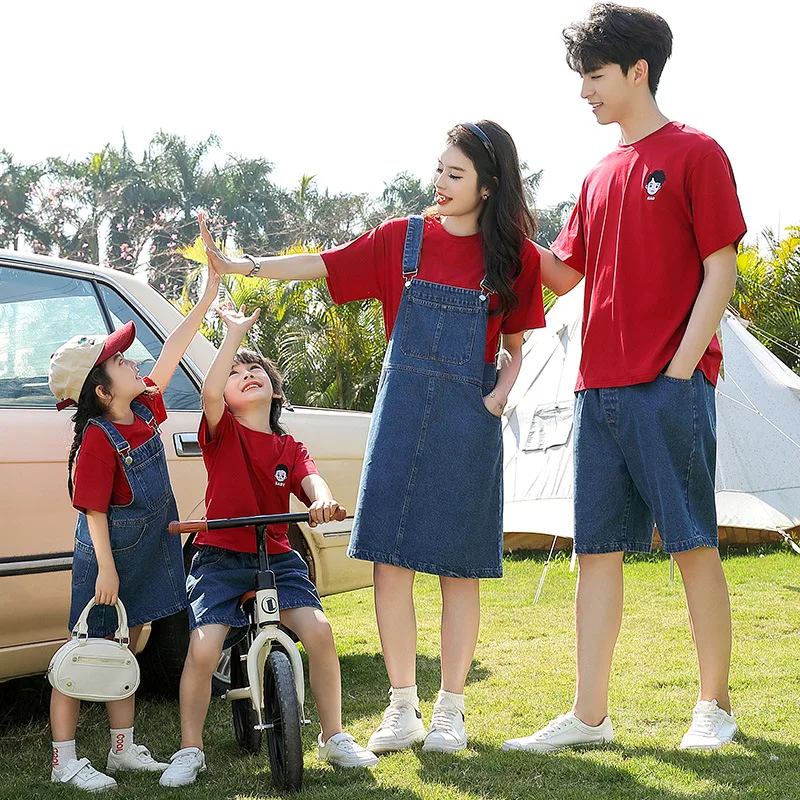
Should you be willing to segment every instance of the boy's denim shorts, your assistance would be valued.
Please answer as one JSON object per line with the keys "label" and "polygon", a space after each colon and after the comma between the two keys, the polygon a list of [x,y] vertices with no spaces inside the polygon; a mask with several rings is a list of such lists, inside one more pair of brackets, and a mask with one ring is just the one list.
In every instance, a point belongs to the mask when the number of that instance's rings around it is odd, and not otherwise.
{"label": "boy's denim shorts", "polygon": [[[202,544],[193,558],[187,581],[190,631],[203,625],[218,624],[227,625],[232,629],[224,646],[229,646],[241,637],[248,622],[239,605],[241,596],[254,588],[258,562],[257,554],[240,552]],[[292,550],[287,553],[269,554],[269,566],[275,575],[280,610],[305,607],[322,609],[320,598],[314,585],[310,579],[306,564],[296,551]]]}
{"label": "boy's denim shorts", "polygon": [[615,388],[589,389],[577,392],[575,409],[574,468],[575,551],[580,554],[598,554],[622,551],[651,552],[654,523],[658,528],[664,551],[672,554],[701,547],[718,547],[718,534],[715,503],[716,419],[714,388],[698,369],[688,381],[660,374],[651,382]]}

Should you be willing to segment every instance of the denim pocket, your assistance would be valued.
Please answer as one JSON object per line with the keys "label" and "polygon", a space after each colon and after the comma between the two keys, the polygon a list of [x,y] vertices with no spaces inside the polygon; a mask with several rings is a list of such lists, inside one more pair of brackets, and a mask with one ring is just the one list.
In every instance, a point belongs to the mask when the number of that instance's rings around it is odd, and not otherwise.
{"label": "denim pocket", "polygon": [[[200,545],[197,553],[194,558],[196,559],[196,566],[199,568],[208,567],[214,567],[224,558],[230,554],[228,550],[210,545]],[[191,566],[194,570],[195,563]]]}
{"label": "denim pocket", "polygon": [[138,522],[126,524],[124,522],[116,523],[112,521],[110,527],[110,540],[112,553],[118,553],[127,551],[139,545],[143,538],[148,527],[147,523]]}
{"label": "denim pocket", "polygon": [[480,310],[474,306],[447,304],[409,295],[406,299],[406,306],[400,345],[404,355],[431,361],[463,366],[472,356],[475,336]]}
{"label": "denim pocket", "polygon": [[477,387],[478,400],[480,408],[484,415],[499,423],[502,419],[502,415],[496,415],[487,408],[484,402],[484,396],[489,394],[492,390],[493,387],[488,388],[484,387]]}
{"label": "denim pocket", "polygon": [[90,572],[92,565],[95,560],[95,552],[93,548],[76,539],[73,556],[72,573],[72,581],[73,585],[82,585],[86,580]]}

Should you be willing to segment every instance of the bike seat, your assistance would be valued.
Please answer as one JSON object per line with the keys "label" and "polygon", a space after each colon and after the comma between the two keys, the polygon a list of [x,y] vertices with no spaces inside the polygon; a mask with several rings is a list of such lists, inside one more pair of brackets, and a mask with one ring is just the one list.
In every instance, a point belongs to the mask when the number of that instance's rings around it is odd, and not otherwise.
{"label": "bike seat", "polygon": [[255,599],[256,595],[255,590],[250,590],[242,595],[239,601],[239,606],[244,607],[247,602]]}

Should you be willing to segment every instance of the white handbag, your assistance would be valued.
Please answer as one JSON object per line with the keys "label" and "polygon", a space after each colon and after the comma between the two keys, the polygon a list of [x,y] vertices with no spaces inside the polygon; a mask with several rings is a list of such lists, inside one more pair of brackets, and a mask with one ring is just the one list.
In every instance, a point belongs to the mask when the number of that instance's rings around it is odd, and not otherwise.
{"label": "white handbag", "polygon": [[121,600],[116,603],[118,626],[113,639],[88,638],[88,614],[96,602],[92,598],[82,612],[72,632],[72,638],[55,653],[48,668],[47,676],[52,686],[64,695],[83,700],[103,702],[125,699],[135,693],[140,681],[140,672],[138,662],[129,648],[129,630],[126,610]]}

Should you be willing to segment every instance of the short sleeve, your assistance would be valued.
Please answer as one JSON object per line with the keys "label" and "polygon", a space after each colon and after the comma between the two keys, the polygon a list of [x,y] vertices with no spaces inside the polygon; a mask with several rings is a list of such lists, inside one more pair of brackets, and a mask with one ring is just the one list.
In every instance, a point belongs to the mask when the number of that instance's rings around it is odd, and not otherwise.
{"label": "short sleeve", "polygon": [[550,249],[559,259],[575,270],[585,275],[586,267],[586,246],[584,226],[585,205],[583,189],[579,200],[573,209],[569,219]]}
{"label": "short sleeve", "polygon": [[118,463],[116,453],[110,445],[104,433],[95,425],[89,424],[85,430],[73,476],[74,491],[72,503],[77,510],[85,512],[89,510],[107,513],[112,496],[116,471]]}
{"label": "short sleeve", "polygon": [[388,254],[388,240],[386,227],[390,221],[369,231],[352,241],[324,251],[321,255],[328,273],[327,280],[328,289],[335,304],[340,304],[352,301],[372,298],[383,300],[386,294],[386,280],[389,261]]}
{"label": "short sleeve", "polygon": [[701,259],[705,260],[711,254],[729,245],[737,246],[747,231],[736,188],[735,180],[729,160],[723,150],[718,147],[713,151],[703,156],[689,173],[687,179],[687,194],[694,233]]}
{"label": "short sleeve", "polygon": [[135,399],[148,408],[153,414],[158,425],[167,420],[167,415],[162,392],[149,377],[144,377],[145,384],[150,388],[155,388],[157,392],[151,393],[143,393]]}
{"label": "short sleeve", "polygon": [[501,327],[501,332],[508,334],[544,327],[545,319],[542,294],[541,275],[541,259],[535,246],[530,240],[526,240],[522,253],[522,268],[520,274],[514,283],[514,289],[519,299],[519,306],[504,318]]}
{"label": "short sleeve", "polygon": [[210,434],[207,419],[204,413],[202,416],[198,432],[198,442],[202,453],[209,455],[215,453],[219,448],[220,442],[229,434],[233,427],[233,418],[227,406],[224,406],[222,415],[217,425],[213,438]]}
{"label": "short sleeve", "polygon": [[302,487],[302,482],[305,477],[312,474],[319,474],[315,463],[303,442],[295,442],[295,450],[291,480],[291,492],[306,505],[310,505],[311,502]]}

